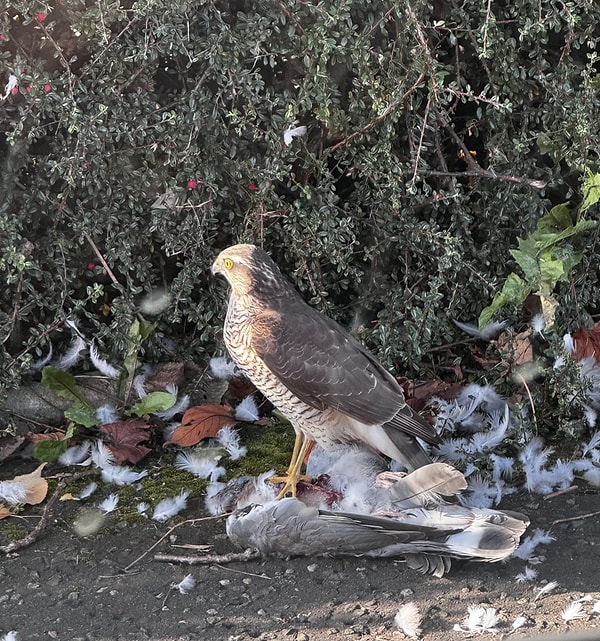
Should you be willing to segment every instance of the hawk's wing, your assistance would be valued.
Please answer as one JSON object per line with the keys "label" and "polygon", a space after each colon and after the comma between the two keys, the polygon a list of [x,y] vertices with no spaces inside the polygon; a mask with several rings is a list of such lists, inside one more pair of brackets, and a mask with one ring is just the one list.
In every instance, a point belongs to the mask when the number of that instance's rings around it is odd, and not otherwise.
{"label": "hawk's wing", "polygon": [[384,424],[393,419],[396,427],[430,442],[439,440],[434,430],[406,405],[401,387],[389,372],[355,339],[334,321],[309,307],[302,301],[287,298],[284,311],[266,310],[253,323],[252,346],[269,370],[296,396],[309,405],[321,410],[332,408],[366,424]]}

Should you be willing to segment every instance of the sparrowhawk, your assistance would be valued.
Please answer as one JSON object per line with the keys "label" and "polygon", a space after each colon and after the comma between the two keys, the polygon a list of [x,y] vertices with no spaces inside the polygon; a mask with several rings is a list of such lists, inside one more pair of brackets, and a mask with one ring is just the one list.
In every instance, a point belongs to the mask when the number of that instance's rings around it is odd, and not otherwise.
{"label": "sparrowhawk", "polygon": [[441,442],[435,430],[406,404],[401,386],[367,349],[337,323],[309,306],[289,283],[266,252],[254,245],[240,244],[221,251],[212,265],[212,273],[225,276],[231,288],[223,334],[225,345],[233,359],[255,385],[281,412],[292,424],[296,433],[296,441],[288,472],[288,481],[282,493],[294,490],[304,457],[313,440],[327,449],[338,443],[363,442],[379,452],[402,463],[412,470],[432,461],[415,437],[431,444]]}

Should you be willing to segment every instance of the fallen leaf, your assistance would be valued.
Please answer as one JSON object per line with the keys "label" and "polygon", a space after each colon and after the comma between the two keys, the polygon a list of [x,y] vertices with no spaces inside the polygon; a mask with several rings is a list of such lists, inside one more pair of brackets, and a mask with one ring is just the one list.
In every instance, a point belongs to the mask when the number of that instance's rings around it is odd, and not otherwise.
{"label": "fallen leaf", "polygon": [[573,333],[573,339],[575,350],[576,359],[581,360],[588,357],[593,356],[596,362],[600,363],[600,322],[598,322],[590,329],[582,329],[578,330]]}
{"label": "fallen leaf", "polygon": [[114,456],[116,462],[120,464],[126,462],[133,464],[137,463],[153,450],[146,444],[151,442],[154,430],[152,425],[141,419],[131,419],[129,420],[119,421],[101,426],[101,431],[108,435],[111,441],[108,446]]}
{"label": "fallen leaf", "polygon": [[47,463],[43,463],[29,474],[21,475],[14,477],[13,481],[20,483],[27,491],[27,495],[23,502],[27,504],[34,505],[41,503],[46,497],[48,489],[48,483],[40,474]]}
{"label": "fallen leaf", "polygon": [[237,421],[232,415],[230,407],[223,405],[214,404],[191,407],[185,412],[182,419],[182,424],[175,429],[170,440],[165,442],[165,445],[170,444],[174,444],[182,446],[191,446],[196,444],[205,438],[211,437],[215,437],[223,427],[236,425]]}
{"label": "fallen leaf", "polygon": [[186,363],[169,362],[158,366],[146,379],[144,383],[144,387],[148,393],[155,391],[166,391],[168,385],[173,385],[181,389],[197,372],[198,368],[194,364]]}
{"label": "fallen leaf", "polygon": [[69,492],[64,494],[59,498],[59,501],[67,501],[71,500],[74,501],[78,501],[81,499],[80,498],[76,496]]}
{"label": "fallen leaf", "polygon": [[533,348],[531,342],[532,328],[528,329],[520,333],[512,335],[506,332],[501,335],[497,341],[498,348],[503,358],[503,364],[507,367],[512,367],[529,363],[533,361]]}

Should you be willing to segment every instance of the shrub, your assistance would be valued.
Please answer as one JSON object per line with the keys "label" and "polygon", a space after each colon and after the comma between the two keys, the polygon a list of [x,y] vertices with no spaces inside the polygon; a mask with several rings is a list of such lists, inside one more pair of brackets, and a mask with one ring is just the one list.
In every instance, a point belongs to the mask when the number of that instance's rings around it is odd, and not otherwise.
{"label": "shrub", "polygon": [[[128,331],[142,297],[159,287],[168,288],[172,302],[158,314],[148,358],[196,357],[219,349],[223,289],[208,276],[212,257],[224,246],[242,240],[264,245],[312,303],[353,327],[392,366],[410,373],[436,364],[427,350],[457,338],[451,319],[474,320],[514,268],[509,252],[551,206],[574,197],[584,168],[598,171],[598,57],[600,5],[592,0],[483,3],[473,0],[443,3],[255,1],[147,0],[120,3],[18,0],[0,14],[0,76],[9,88],[0,104],[0,143],[5,152],[0,203],[0,270],[4,288],[0,310],[2,384],[14,385],[30,363],[67,336],[65,319],[76,319],[87,338],[96,337],[104,353],[122,359],[128,348]],[[598,273],[588,269],[598,244],[596,231],[583,240],[589,253],[572,277],[590,313],[597,311]],[[300,124],[308,130],[284,145],[283,132]],[[577,300],[565,301],[564,327],[574,318]]]}

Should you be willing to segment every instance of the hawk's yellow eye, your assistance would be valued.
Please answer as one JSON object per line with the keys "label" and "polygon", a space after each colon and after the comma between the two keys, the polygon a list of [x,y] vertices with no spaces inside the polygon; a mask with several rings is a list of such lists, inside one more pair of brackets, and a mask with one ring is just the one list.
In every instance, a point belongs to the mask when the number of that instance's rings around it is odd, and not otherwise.
{"label": "hawk's yellow eye", "polygon": [[232,269],[233,265],[234,264],[232,259],[228,258],[224,258],[223,263],[226,269],[228,270]]}

